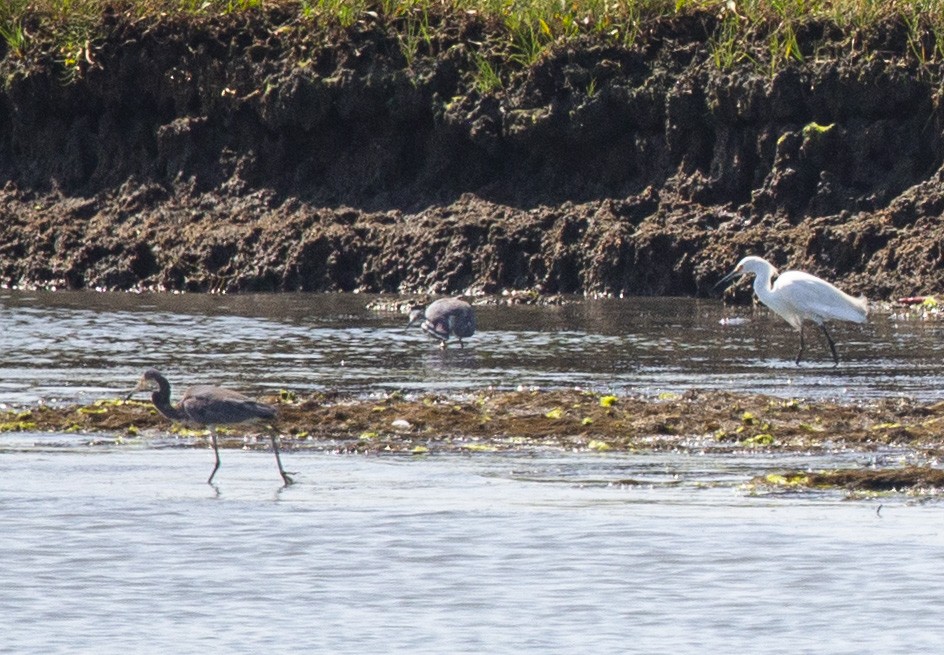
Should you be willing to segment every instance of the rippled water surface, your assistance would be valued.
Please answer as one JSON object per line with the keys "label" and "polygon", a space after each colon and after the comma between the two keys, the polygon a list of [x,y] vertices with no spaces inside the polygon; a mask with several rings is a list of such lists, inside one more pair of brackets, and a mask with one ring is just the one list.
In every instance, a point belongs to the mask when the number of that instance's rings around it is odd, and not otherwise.
{"label": "rippled water surface", "polygon": [[0,452],[0,515],[3,519],[0,615],[4,653],[318,652],[329,653],[824,653],[935,653],[944,645],[944,629],[936,612],[944,579],[944,540],[940,507],[891,500],[879,511],[876,503],[843,501],[828,495],[754,498],[732,482],[769,464],[761,460],[653,455],[572,457],[557,455],[402,458],[292,453],[285,459],[300,472],[297,485],[281,489],[267,453],[227,452],[217,491],[204,483],[211,454],[203,450],[89,450],[58,436],[55,446],[9,447]]}
{"label": "rippled water surface", "polygon": [[[781,468],[824,468],[896,462],[899,452],[832,454],[527,453],[426,456],[355,456],[290,450],[282,455],[298,484],[282,489],[270,452],[227,450],[215,489],[206,484],[213,453],[203,448],[178,448],[158,439],[94,446],[82,435],[15,433],[0,436],[0,652],[19,653],[825,653],[939,653],[944,645],[944,629],[936,612],[944,582],[944,533],[940,503],[897,497],[851,501],[831,491],[755,496],[742,485],[754,475]],[[366,394],[391,390],[464,392],[486,386],[587,387],[633,394],[715,387],[847,400],[903,395],[932,400],[942,398],[941,326],[875,315],[869,325],[834,328],[843,363],[834,370],[822,343],[810,333],[810,365],[794,367],[796,335],[776,317],[710,302],[672,299],[581,302],[558,308],[479,308],[480,331],[464,350],[440,351],[419,332],[403,332],[403,316],[367,311],[364,296],[178,296],[0,292],[0,404],[92,401],[128,389],[145,366],[157,366],[178,382],[226,382],[244,391],[337,389]],[[719,325],[729,317],[750,319],[739,325]]]}
{"label": "rippled water surface", "polygon": [[[359,295],[150,295],[78,293],[33,293],[0,291],[0,398],[9,403],[49,400],[87,401],[131,387],[144,367],[157,366],[174,382],[228,383],[251,393],[283,388],[304,392],[331,389],[364,393],[397,389],[412,391],[461,391],[491,385],[504,388],[581,386],[624,393],[653,393],[699,388],[718,388],[806,397],[859,398],[903,395],[924,399],[944,399],[944,323],[894,319],[876,314],[867,325],[837,324],[831,328],[843,362],[835,369],[821,335],[814,329],[808,329],[808,361],[801,368],[794,365],[798,336],[784,321],[764,310],[724,308],[720,302],[685,299],[641,299],[582,301],[560,307],[477,307],[479,330],[466,348],[441,351],[417,329],[404,332],[405,316],[367,310],[368,297]],[[735,325],[721,325],[721,319],[747,319]]]}

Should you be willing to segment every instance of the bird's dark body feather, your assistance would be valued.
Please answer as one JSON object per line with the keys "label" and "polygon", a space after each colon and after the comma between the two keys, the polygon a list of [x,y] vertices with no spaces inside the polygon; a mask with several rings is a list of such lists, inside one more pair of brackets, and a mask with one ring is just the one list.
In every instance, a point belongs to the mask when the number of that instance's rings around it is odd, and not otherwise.
{"label": "bird's dark body feather", "polygon": [[254,400],[240,393],[231,390],[213,386],[203,385],[187,388],[177,406],[189,421],[209,425],[238,423],[255,419],[265,419],[274,417],[277,413],[274,407]]}
{"label": "bird's dark body feather", "polygon": [[[276,407],[256,401],[238,392],[216,386],[200,385],[188,388],[175,406],[170,403],[171,392],[170,385],[166,378],[154,369],[147,369],[138,385],[128,396],[129,397],[138,391],[152,390],[151,398],[156,409],[168,419],[211,426],[210,437],[215,456],[215,465],[207,482],[211,484],[220,465],[219,449],[216,436],[215,425],[235,424],[257,419],[270,419],[276,416]],[[294,483],[289,474],[285,472],[280,459],[277,437],[274,432],[270,435],[279,471],[286,485]]]}
{"label": "bird's dark body feather", "polygon": [[461,339],[470,337],[474,334],[476,327],[475,316],[474,312],[469,304],[457,298],[444,298],[435,301],[428,306],[425,311],[425,320],[422,325],[422,329],[433,336],[442,340],[447,340],[451,335]]}

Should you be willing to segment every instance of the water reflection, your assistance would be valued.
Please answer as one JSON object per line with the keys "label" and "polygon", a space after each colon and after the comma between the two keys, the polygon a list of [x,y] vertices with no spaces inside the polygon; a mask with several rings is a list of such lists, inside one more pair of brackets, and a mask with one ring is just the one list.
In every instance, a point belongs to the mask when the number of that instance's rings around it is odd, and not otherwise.
{"label": "water reflection", "polygon": [[[404,332],[406,316],[366,310],[370,296],[285,294],[232,296],[4,291],[0,293],[0,400],[7,403],[32,403],[40,400],[86,402],[127,389],[146,366],[160,367],[176,386],[199,382],[226,383],[252,393],[285,388],[304,393],[320,390],[366,393],[394,390],[460,393],[488,387],[585,387],[608,392],[655,394],[697,388],[763,392],[786,396],[853,399],[901,395],[923,399],[943,398],[944,363],[941,358],[942,324],[897,319],[874,314],[866,326],[837,324],[833,329],[842,362],[834,369],[822,336],[810,331],[808,363],[795,367],[796,333],[766,309],[726,308],[716,301],[669,298],[635,298],[620,300],[581,300],[559,307],[477,307],[479,330],[464,349],[441,350],[420,331]],[[721,325],[722,318],[749,318],[737,325]]]}

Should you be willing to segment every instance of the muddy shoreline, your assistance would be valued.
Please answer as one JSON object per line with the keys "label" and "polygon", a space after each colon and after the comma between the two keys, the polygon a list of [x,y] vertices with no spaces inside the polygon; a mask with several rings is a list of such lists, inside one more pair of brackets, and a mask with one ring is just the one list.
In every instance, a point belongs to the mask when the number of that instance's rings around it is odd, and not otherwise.
{"label": "muddy shoreline", "polygon": [[[859,453],[890,457],[899,463],[822,471],[774,471],[743,483],[753,490],[817,488],[842,488],[852,492],[910,491],[925,494],[944,488],[944,471],[933,467],[944,454],[944,404],[891,400],[854,404],[811,402],[757,395],[694,391],[655,398],[610,395],[572,390],[502,392],[489,390],[467,398],[431,395],[408,397],[398,394],[369,399],[330,394],[297,399],[290,391],[264,400],[278,404],[278,417],[269,427],[220,429],[219,443],[223,448],[267,448],[269,429],[278,432],[284,450],[319,450],[341,453],[423,456],[450,453],[534,452],[548,449],[590,453],[667,451],[688,453],[721,452]],[[207,430],[167,421],[147,402],[104,399],[87,406],[55,407],[44,405],[0,412],[0,432],[50,432],[87,435],[91,446],[131,444],[142,438],[177,441],[182,447],[206,447]]]}
{"label": "muddy shoreline", "polygon": [[496,26],[469,16],[437,16],[431,39],[406,58],[394,24],[381,18],[363,20],[347,30],[318,30],[291,12],[275,9],[184,21],[105,13],[96,38],[70,67],[40,34],[25,56],[0,45],[0,285],[15,287],[211,291],[534,292],[649,295],[707,295],[715,281],[745,254],[762,254],[782,266],[803,267],[877,300],[932,293],[944,288],[941,211],[944,206],[944,147],[939,99],[940,65],[915,62],[902,24],[877,24],[848,49],[846,36],[826,25],[808,24],[799,33],[801,48],[821,54],[771,72],[747,61],[719,69],[708,48],[716,17],[697,14],[653,24],[631,49],[588,37],[550,51],[531,66],[505,67],[499,87],[483,91],[476,63],[491,57],[499,65]]}

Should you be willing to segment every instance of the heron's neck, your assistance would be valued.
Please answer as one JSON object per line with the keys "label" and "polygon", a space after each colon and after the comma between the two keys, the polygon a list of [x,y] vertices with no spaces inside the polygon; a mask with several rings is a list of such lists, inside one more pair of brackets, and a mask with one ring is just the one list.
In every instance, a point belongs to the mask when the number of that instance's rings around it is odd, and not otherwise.
{"label": "heron's neck", "polygon": [[775,271],[772,267],[764,269],[764,271],[756,274],[753,285],[755,293],[762,301],[769,297],[772,290],[772,278]]}
{"label": "heron's neck", "polygon": [[164,381],[159,381],[160,388],[152,393],[152,402],[157,410],[165,417],[172,420],[185,420],[184,413],[178,408],[171,405],[170,400],[170,385]]}

